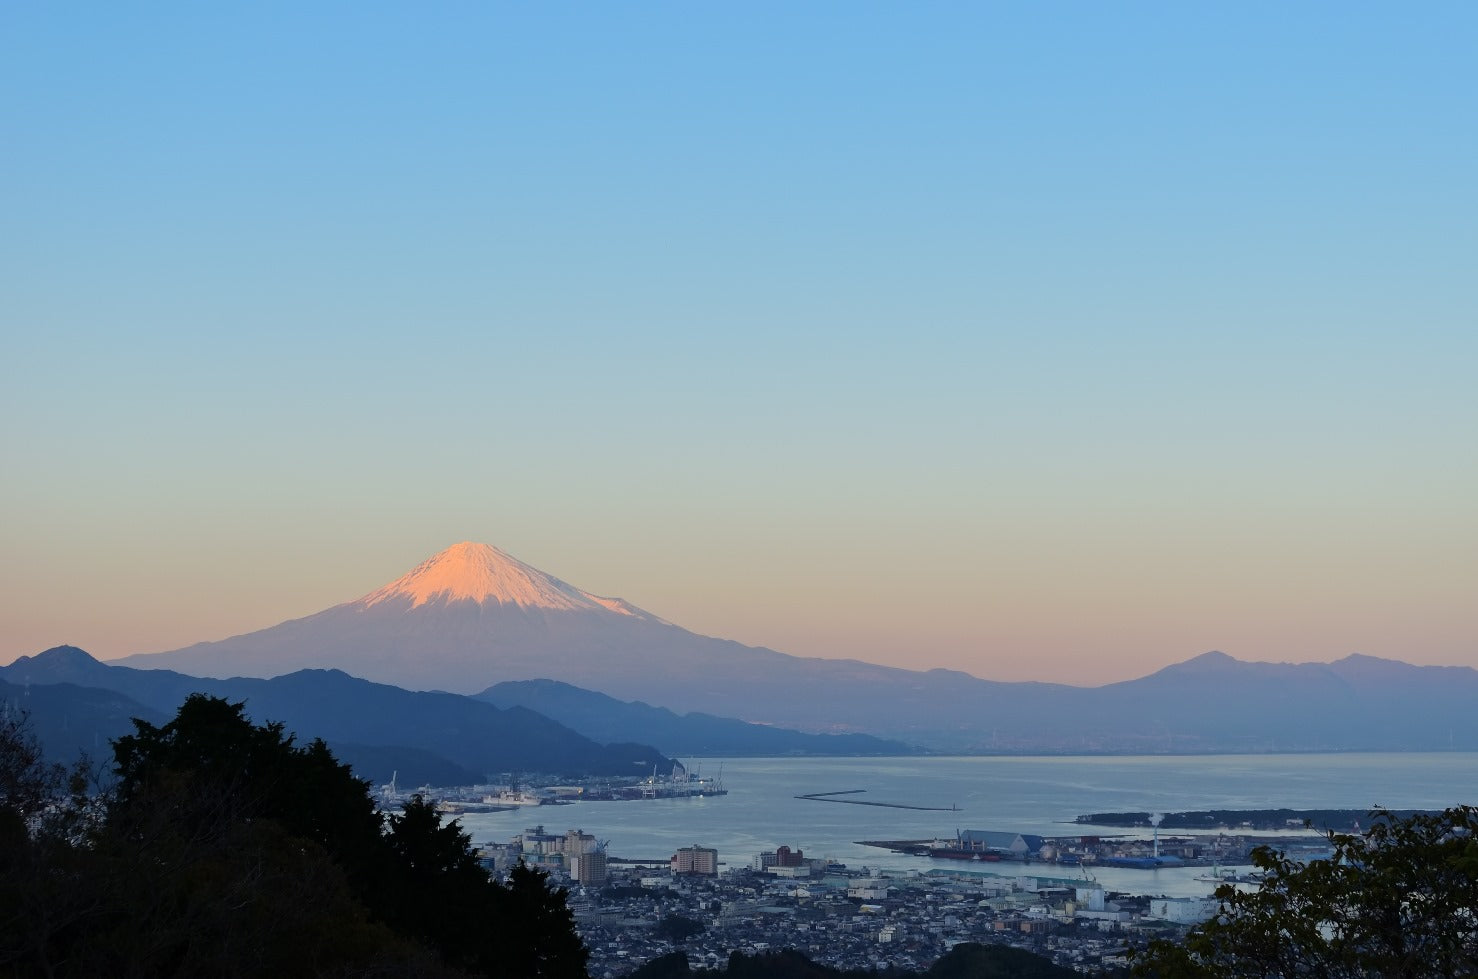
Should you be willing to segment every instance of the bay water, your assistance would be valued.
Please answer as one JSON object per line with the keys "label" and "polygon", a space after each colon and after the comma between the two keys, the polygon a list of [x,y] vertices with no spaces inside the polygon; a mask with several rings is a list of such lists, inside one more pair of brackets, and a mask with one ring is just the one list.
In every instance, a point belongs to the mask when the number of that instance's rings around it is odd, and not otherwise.
{"label": "bay water", "polygon": [[[609,842],[608,853],[618,858],[667,859],[677,848],[694,844],[716,848],[727,866],[746,866],[756,853],[784,845],[849,865],[896,872],[973,869],[1063,877],[1082,876],[1078,869],[1039,864],[980,865],[904,855],[861,845],[858,841],[951,838],[957,829],[983,829],[1054,835],[1146,833],[1075,825],[1076,815],[1095,812],[1283,808],[1440,808],[1478,802],[1478,752],[1167,756],[846,758],[753,758],[689,762],[709,777],[721,774],[727,796],[610,802],[581,802],[459,817],[476,844],[506,841],[536,823],[557,834],[576,827]],[[1205,896],[1215,885],[1193,879],[1206,868],[1162,868],[1154,871],[1094,868],[1090,873],[1107,889],[1170,896]],[[837,798],[937,808],[933,811],[800,799],[801,794],[853,792]]]}

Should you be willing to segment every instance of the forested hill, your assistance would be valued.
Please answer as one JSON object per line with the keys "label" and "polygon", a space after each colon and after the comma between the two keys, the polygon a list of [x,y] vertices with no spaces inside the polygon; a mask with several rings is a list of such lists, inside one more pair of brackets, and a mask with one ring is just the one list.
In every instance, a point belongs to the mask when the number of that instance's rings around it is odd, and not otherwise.
{"label": "forested hill", "polygon": [[[523,708],[502,709],[468,697],[448,693],[408,691],[355,678],[336,670],[305,670],[271,679],[235,678],[222,680],[192,677],[166,670],[140,670],[103,664],[75,647],[58,647],[0,668],[0,678],[14,685],[29,685],[32,709],[44,727],[51,712],[36,709],[56,691],[41,694],[44,687],[68,684],[116,693],[144,707],[141,716],[156,718],[172,714],[189,694],[199,692],[245,703],[248,716],[258,721],[280,721],[301,737],[351,745],[351,753],[365,760],[375,755],[364,748],[406,748],[423,752],[482,777],[501,772],[530,771],[570,774],[629,774],[671,765],[671,760],[651,746],[636,744],[600,744],[545,716]],[[106,725],[99,721],[84,735],[89,747],[128,730],[126,709],[118,697]],[[394,768],[360,772],[364,777],[387,782]],[[386,767],[396,762],[385,756]]]}

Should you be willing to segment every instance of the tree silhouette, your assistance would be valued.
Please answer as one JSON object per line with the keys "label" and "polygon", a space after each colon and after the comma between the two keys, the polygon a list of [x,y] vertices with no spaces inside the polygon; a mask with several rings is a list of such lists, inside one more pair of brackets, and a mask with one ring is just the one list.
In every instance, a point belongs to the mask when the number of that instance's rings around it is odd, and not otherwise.
{"label": "tree silhouette", "polygon": [[195,694],[162,727],[135,720],[135,733],[115,742],[114,785],[101,820],[58,833],[34,818],[38,808],[56,804],[66,773],[40,763],[40,753],[18,727],[0,731],[0,913],[0,974],[63,976],[461,975],[584,976],[585,955],[561,891],[550,890],[543,875],[517,874],[507,887],[492,880],[477,860],[466,834],[419,797],[386,821],[375,807],[367,787],[318,740],[299,748],[279,724],[252,725],[241,704]]}
{"label": "tree silhouette", "polygon": [[671,942],[679,943],[704,932],[706,928],[702,922],[684,915],[673,913],[669,913],[660,920],[654,930],[654,934],[658,937]]}
{"label": "tree silhouette", "polygon": [[589,954],[574,927],[573,916],[566,902],[567,890],[551,886],[547,874],[520,862],[509,874],[506,891],[498,900],[502,911],[495,918],[503,932],[502,945],[506,954],[503,961],[509,975],[551,977],[555,979],[578,979],[585,976]]}
{"label": "tree silhouette", "polygon": [[1182,944],[1158,941],[1137,957],[1134,974],[1167,978],[1179,977],[1305,976],[1326,979],[1359,977],[1457,977],[1478,974],[1478,808],[1460,805],[1440,813],[1397,818],[1381,808],[1371,813],[1371,828],[1360,834],[1328,833],[1334,851],[1329,859],[1299,863],[1265,846],[1254,851],[1253,861],[1266,875],[1261,889],[1246,893],[1226,884],[1216,891],[1222,905],[1218,916],[1192,930]]}

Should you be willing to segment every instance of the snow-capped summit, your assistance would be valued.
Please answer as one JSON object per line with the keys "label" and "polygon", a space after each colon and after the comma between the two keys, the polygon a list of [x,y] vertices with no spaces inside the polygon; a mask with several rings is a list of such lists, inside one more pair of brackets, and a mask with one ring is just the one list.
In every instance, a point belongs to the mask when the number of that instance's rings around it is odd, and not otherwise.
{"label": "snow-capped summit", "polygon": [[370,593],[352,604],[369,607],[403,598],[410,599],[412,609],[431,603],[447,604],[460,601],[514,605],[521,607],[569,611],[603,609],[623,615],[651,618],[646,613],[620,599],[597,596],[583,591],[526,564],[491,545],[462,541],[438,553],[395,581]]}
{"label": "snow-capped summit", "polygon": [[922,674],[867,663],[796,658],[771,650],[695,634],[618,599],[599,597],[538,570],[489,545],[464,541],[436,554],[400,578],[357,599],[254,632],[166,652],[137,654],[115,662],[140,669],[170,669],[205,677],[273,677],[303,669],[337,669],[357,677],[414,690],[441,690],[472,694],[506,680],[554,679],[622,699],[654,702],[678,711],[698,711],[725,716],[742,709],[759,722],[829,730],[861,730],[888,713],[905,718],[904,724],[934,723],[949,701],[962,701],[955,713],[1001,716],[1002,705],[984,701],[954,674]]}
{"label": "snow-capped summit", "polygon": [[211,677],[247,676],[270,677],[304,668],[339,669],[359,677],[412,689],[440,689],[473,692],[505,679],[532,679],[558,674],[560,679],[587,677],[577,664],[591,662],[599,672],[610,671],[632,676],[671,675],[706,659],[679,652],[677,665],[662,657],[664,650],[684,651],[695,644],[711,651],[725,644],[689,633],[625,601],[589,593],[530,566],[492,545],[465,541],[437,553],[401,577],[353,601],[251,633],[161,653],[135,654],[117,662],[145,669],[162,668]]}
{"label": "snow-capped summit", "polygon": [[[1214,652],[1138,680],[1093,689],[1045,683],[1001,684],[946,670],[913,671],[850,660],[809,659],[696,634],[618,600],[598,597],[533,568],[490,545],[463,542],[434,555],[409,573],[362,598],[250,633],[172,651],[128,656],[121,664],[146,670],[164,668],[204,677],[271,677],[306,669],[331,669],[409,689],[476,693],[503,681],[551,679],[624,700],[811,731],[868,731],[954,751],[1006,745],[1101,750],[1110,745],[1161,751],[1171,738],[1196,750],[1221,750],[1221,746],[1348,745],[1362,751],[1399,744],[1417,750],[1478,743],[1473,710],[1478,673],[1468,668],[1422,668],[1360,656],[1330,664],[1258,664]],[[1370,716],[1405,719],[1371,729]],[[1233,695],[1204,698],[1211,688]],[[74,672],[68,682],[91,682]],[[85,654],[69,653],[86,668]]]}

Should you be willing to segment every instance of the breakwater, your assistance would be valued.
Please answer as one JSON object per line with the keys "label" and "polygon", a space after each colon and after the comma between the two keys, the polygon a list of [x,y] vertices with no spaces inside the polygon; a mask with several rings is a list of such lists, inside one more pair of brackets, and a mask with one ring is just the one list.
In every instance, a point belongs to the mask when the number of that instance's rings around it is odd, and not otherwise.
{"label": "breakwater", "polygon": [[948,807],[935,807],[845,798],[838,798],[842,796],[855,795],[865,793],[866,789],[854,789],[796,795],[796,799],[888,808],[921,811],[960,811],[958,806],[952,805]]}

